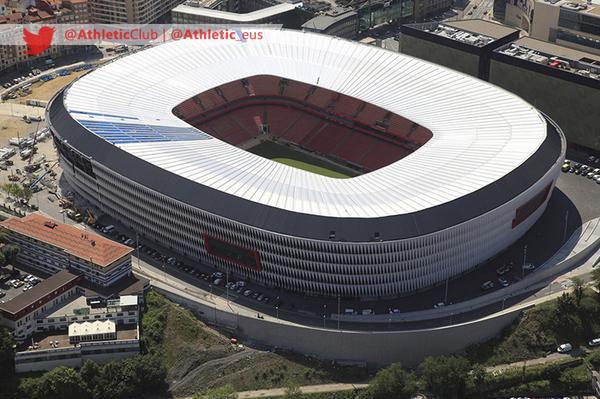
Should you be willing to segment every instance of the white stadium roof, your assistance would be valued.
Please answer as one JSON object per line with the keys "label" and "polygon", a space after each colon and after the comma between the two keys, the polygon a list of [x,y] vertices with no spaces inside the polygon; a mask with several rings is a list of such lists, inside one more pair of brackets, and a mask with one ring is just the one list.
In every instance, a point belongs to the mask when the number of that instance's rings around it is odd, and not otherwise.
{"label": "white stadium roof", "polygon": [[[430,63],[375,47],[332,37],[295,31],[265,30],[263,40],[242,42],[226,40],[203,40],[171,42],[130,55],[104,66],[75,82],[66,92],[65,105],[72,117],[89,130],[133,155],[184,178],[244,199],[285,210],[314,215],[350,218],[371,218],[412,213],[454,200],[485,187],[514,170],[535,153],[546,137],[546,121],[532,106],[512,94],[482,81]],[[259,74],[274,75],[319,86],[357,98],[396,113],[429,129],[434,136],[419,149],[399,161],[369,173],[349,179],[335,179],[311,173],[260,157],[200,132],[175,116],[171,111],[175,106],[197,94],[232,81]],[[169,133],[168,141],[140,140],[126,133],[149,130],[154,137]]]}

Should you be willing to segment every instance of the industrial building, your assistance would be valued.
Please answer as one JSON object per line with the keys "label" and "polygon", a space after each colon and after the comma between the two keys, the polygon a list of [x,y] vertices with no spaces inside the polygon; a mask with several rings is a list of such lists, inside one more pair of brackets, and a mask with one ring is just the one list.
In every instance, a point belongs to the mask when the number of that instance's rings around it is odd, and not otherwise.
{"label": "industrial building", "polygon": [[482,20],[464,20],[460,21],[450,21],[442,23],[434,22],[403,25],[401,29],[403,33],[400,37],[400,52],[445,66],[484,80],[488,80],[489,68],[492,52],[497,48],[519,38],[519,30],[517,29]]}
{"label": "industrial building", "polygon": [[[439,24],[413,24],[402,27],[401,48],[402,52],[478,77],[518,95],[555,120],[562,128],[569,142],[594,150],[600,150],[600,138],[596,116],[600,113],[600,55],[582,51],[528,37],[519,38],[517,30],[507,26],[494,23],[474,20]],[[483,36],[493,38],[495,33],[506,32],[505,36],[481,46]]]}

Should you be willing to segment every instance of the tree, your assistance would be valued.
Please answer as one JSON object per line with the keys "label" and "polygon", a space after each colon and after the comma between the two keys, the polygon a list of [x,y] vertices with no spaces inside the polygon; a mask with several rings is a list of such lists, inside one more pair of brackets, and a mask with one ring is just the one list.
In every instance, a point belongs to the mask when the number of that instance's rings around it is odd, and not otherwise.
{"label": "tree", "polygon": [[19,185],[15,183],[8,183],[1,186],[2,190],[8,194],[10,196],[15,196],[19,189]]}
{"label": "tree", "polygon": [[476,386],[480,386],[485,385],[486,382],[488,378],[488,375],[486,369],[481,364],[477,363],[475,366],[474,364],[471,374],[473,377],[473,382],[474,382]]}
{"label": "tree", "polygon": [[419,369],[426,389],[434,396],[443,399],[457,399],[465,397],[468,373],[470,370],[470,365],[466,358],[450,356],[441,356],[437,357],[428,357],[420,364]]}
{"label": "tree", "polygon": [[418,389],[417,382],[414,374],[408,372],[403,369],[400,363],[395,363],[379,371],[371,382],[368,389],[370,396],[374,399],[381,399],[394,398],[401,399],[414,397]]}
{"label": "tree", "polygon": [[21,384],[20,389],[28,399],[84,399],[91,398],[81,377],[75,369],[61,366],[46,373],[40,377],[35,379],[27,379]]}
{"label": "tree", "polygon": [[2,253],[2,258],[4,259],[4,263],[2,264],[6,264],[9,263],[14,265],[15,262],[18,255],[20,251],[20,247],[16,245],[12,244],[8,244],[4,246],[0,252]]}
{"label": "tree", "polygon": [[598,266],[593,269],[592,274],[593,287],[597,290],[596,291],[600,293],[600,266]]}
{"label": "tree", "polygon": [[98,391],[102,386],[102,367],[93,361],[87,360],[82,366],[79,371],[81,377],[87,387],[87,389],[91,394],[92,398],[96,399],[98,398],[102,398],[101,392]]}
{"label": "tree", "polygon": [[557,298],[556,307],[553,316],[554,330],[558,333],[561,338],[576,339],[582,332],[583,328],[581,319],[578,315],[576,301],[573,296],[565,292],[561,296]]}
{"label": "tree", "polygon": [[31,198],[33,194],[33,192],[29,187],[23,186],[20,190],[20,198],[21,198],[28,202]]}
{"label": "tree", "polygon": [[0,325],[0,370],[7,370],[11,374],[13,369],[12,365],[14,340],[10,330],[5,327]]}
{"label": "tree", "polygon": [[291,380],[287,380],[285,384],[286,385],[285,394],[285,398],[288,399],[299,399],[302,397],[302,393],[300,388],[299,385]]}
{"label": "tree", "polygon": [[238,395],[232,385],[229,384],[224,386],[217,388],[209,390],[202,394],[195,394],[192,399],[237,399]]}
{"label": "tree", "polygon": [[573,279],[572,277],[573,287],[573,292],[575,299],[575,304],[578,309],[580,308],[582,297],[583,299],[584,293],[584,289],[585,289],[583,280],[582,279],[578,277],[574,277]]}

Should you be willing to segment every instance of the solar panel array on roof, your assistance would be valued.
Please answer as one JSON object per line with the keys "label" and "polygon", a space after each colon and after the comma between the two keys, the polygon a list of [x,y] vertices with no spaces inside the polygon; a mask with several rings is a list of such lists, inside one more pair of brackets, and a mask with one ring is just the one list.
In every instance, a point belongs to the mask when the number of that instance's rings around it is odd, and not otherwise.
{"label": "solar panel array on roof", "polygon": [[78,121],[85,127],[100,137],[113,144],[122,144],[152,142],[202,140],[212,139],[212,137],[193,128],[162,126],[143,125],[124,123],[92,121],[82,121]]}

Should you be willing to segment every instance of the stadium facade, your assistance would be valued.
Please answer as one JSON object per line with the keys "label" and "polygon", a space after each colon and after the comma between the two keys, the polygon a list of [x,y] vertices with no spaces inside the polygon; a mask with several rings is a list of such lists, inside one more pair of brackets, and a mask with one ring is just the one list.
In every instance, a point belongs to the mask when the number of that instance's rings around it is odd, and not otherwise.
{"label": "stadium facade", "polygon": [[[268,286],[315,295],[372,298],[407,295],[466,272],[498,254],[524,234],[543,213],[564,160],[565,142],[559,128],[519,97],[477,79],[414,58],[338,38],[283,30],[268,30],[260,41],[180,41],[157,46],[112,62],[83,77],[54,97],[46,112],[67,182],[84,198],[149,241],[155,241],[180,254]],[[268,139],[360,171],[356,177],[336,180],[258,156],[242,149]]]}

